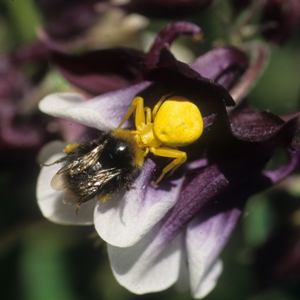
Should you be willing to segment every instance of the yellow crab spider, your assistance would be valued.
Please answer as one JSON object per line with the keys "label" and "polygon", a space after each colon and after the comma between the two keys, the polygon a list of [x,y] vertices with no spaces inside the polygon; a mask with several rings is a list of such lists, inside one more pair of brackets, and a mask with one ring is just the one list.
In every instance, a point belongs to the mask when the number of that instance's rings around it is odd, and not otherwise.
{"label": "yellow crab spider", "polygon": [[[174,170],[183,164],[187,159],[187,153],[176,148],[186,146],[198,140],[202,134],[204,125],[202,116],[198,107],[190,100],[186,98],[177,96],[165,96],[161,97],[152,110],[148,107],[144,107],[144,99],[138,95],[133,100],[128,110],[122,119],[118,127],[113,131],[113,135],[130,140],[134,137],[134,146],[136,161],[136,165],[141,167],[144,161],[144,157],[150,152],[154,155],[173,159],[170,163],[165,166],[155,183],[158,184],[170,171]],[[121,129],[121,126],[135,113],[135,130],[127,130]]]}

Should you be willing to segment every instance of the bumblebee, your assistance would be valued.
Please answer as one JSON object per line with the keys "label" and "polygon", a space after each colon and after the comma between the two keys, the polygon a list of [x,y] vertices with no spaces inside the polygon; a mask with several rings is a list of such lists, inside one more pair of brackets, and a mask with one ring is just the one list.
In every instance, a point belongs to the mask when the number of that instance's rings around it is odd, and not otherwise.
{"label": "bumblebee", "polygon": [[[106,201],[116,191],[126,188],[130,188],[134,180],[138,175],[144,163],[145,157],[150,153],[156,155],[173,159],[162,170],[160,175],[155,182],[156,186],[168,174],[183,164],[187,159],[187,155],[184,151],[178,150],[178,147],[186,146],[198,140],[203,131],[203,119],[199,109],[192,101],[186,98],[177,96],[163,96],[156,104],[153,109],[144,106],[144,99],[138,96],[133,99],[132,103],[117,128],[108,133],[102,133],[98,139],[85,144],[68,144],[64,150],[66,156],[57,162],[63,163],[63,167],[56,173],[51,182],[52,187],[57,190],[63,190],[65,195],[65,201],[79,205],[97,196],[99,200]],[[122,125],[135,113],[135,129],[122,129]]]}

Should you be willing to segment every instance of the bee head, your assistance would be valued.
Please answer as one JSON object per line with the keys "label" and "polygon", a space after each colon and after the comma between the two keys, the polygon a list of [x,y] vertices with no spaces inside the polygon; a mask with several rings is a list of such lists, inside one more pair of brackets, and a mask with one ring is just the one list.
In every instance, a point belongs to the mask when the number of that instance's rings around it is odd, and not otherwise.
{"label": "bee head", "polygon": [[104,167],[108,167],[112,165],[116,167],[123,168],[132,165],[133,157],[133,153],[131,145],[126,141],[118,138],[111,137],[110,139],[109,137],[101,155],[101,160]]}

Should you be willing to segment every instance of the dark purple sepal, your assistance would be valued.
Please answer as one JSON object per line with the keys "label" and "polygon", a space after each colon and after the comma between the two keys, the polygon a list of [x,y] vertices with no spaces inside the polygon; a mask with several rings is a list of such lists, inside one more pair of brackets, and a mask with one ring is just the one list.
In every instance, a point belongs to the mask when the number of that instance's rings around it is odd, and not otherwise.
{"label": "dark purple sepal", "polygon": [[76,55],[60,52],[53,50],[51,54],[52,61],[58,68],[64,77],[71,83],[85,91],[93,95],[98,95],[102,93],[126,87],[137,82],[141,81],[141,75],[143,67],[144,54],[138,50],[123,48],[111,48],[92,51],[85,53]]}
{"label": "dark purple sepal", "polygon": [[249,108],[249,109],[238,110],[234,111],[230,114],[230,118],[231,128],[234,136],[241,140],[251,142],[261,142],[267,140],[271,138],[281,129],[285,122],[275,115],[271,113],[267,112],[260,112],[254,111]]}
{"label": "dark purple sepal", "polygon": [[237,104],[240,104],[245,98],[263,73],[267,65],[270,52],[269,47],[262,43],[255,42],[248,47],[250,64],[245,71],[239,78],[238,82],[230,89],[230,93],[235,100]]}
{"label": "dark purple sepal", "polygon": [[173,93],[177,91],[184,95],[205,95],[209,98],[216,99],[219,101],[223,101],[226,106],[233,106],[235,103],[231,96],[225,88],[212,80],[203,77],[186,64],[178,61],[174,57],[167,49],[162,49],[159,60],[156,67],[152,70],[149,70],[145,75],[145,79],[155,82],[160,82]]}
{"label": "dark purple sepal", "polygon": [[165,48],[169,48],[171,44],[174,40],[180,36],[184,35],[201,36],[202,34],[202,29],[195,24],[189,22],[181,21],[179,22],[174,22],[169,24],[160,31],[157,35],[148,53],[146,54],[145,63],[146,68],[149,69],[156,67],[157,63],[159,62],[161,51]]}
{"label": "dark purple sepal", "polygon": [[132,0],[120,7],[130,12],[135,12],[144,15],[148,17],[169,18],[175,18],[182,17],[195,14],[205,8],[211,4],[212,0]]}
{"label": "dark purple sepal", "polygon": [[[244,173],[247,172],[247,179],[250,174],[261,174],[269,160],[273,157],[275,151],[278,147],[282,147],[288,150],[293,142],[297,127],[297,119],[293,119],[287,122],[281,121],[272,115],[257,113],[250,113],[248,122],[244,115],[240,120],[241,124],[236,125],[236,128],[232,136],[227,136],[227,139],[221,142],[216,141],[208,151],[208,156],[210,160],[215,162],[223,172],[226,175],[240,181],[240,178],[245,178]],[[263,130],[263,124],[266,124],[267,129]],[[254,124],[256,120],[258,124]]]}
{"label": "dark purple sepal", "polygon": [[[254,134],[251,130],[249,132],[250,124],[254,125],[256,119],[260,127],[263,123],[269,126],[269,130],[257,137],[257,141],[241,141],[234,136],[230,137],[218,144],[211,145],[212,148],[208,150],[208,159],[211,163],[210,165],[196,169],[190,171],[186,170],[186,178],[178,200],[175,206],[167,217],[163,226],[166,238],[171,239],[195,216],[199,214],[205,219],[219,212],[230,210],[234,208],[241,210],[249,196],[268,188],[278,181],[283,179],[296,169],[299,165],[299,149],[291,149],[291,147],[296,130],[297,120],[293,118],[287,122],[273,116],[258,114],[255,118],[250,114],[249,129],[245,124],[247,136],[253,138]],[[269,172],[264,170],[266,165],[273,156],[275,149],[280,146],[283,147],[289,152],[290,156],[289,163]],[[243,118],[238,119],[243,123]]]}
{"label": "dark purple sepal", "polygon": [[[192,101],[198,106],[205,121],[205,128],[210,130],[205,130],[200,140],[194,145],[189,146],[189,154],[191,151],[191,158],[196,152],[199,156],[199,149],[203,152],[207,145],[213,143],[215,139],[226,139],[227,134],[231,131],[225,106],[234,105],[234,102],[227,90],[224,87],[213,81],[203,77],[198,73],[192,69],[186,64],[178,61],[173,57],[167,48],[161,50],[160,59],[156,67],[146,73],[145,78],[153,83],[142,95],[146,99],[158,100],[162,95],[173,95],[182,96]],[[153,105],[153,102],[148,105]]]}
{"label": "dark purple sepal", "polygon": [[289,147],[287,150],[288,158],[288,162],[285,164],[273,170],[268,170],[263,172],[264,176],[268,178],[270,181],[272,185],[276,184],[284,179],[299,168],[300,164],[300,150]]}
{"label": "dark purple sepal", "polygon": [[249,65],[249,59],[247,55],[239,49],[231,47],[226,47],[222,48],[217,48],[209,51],[198,58],[191,64],[191,68],[197,72],[204,77],[208,78],[220,84],[226,88],[231,88],[234,84],[240,77],[245,71]]}
{"label": "dark purple sepal", "polygon": [[280,139],[284,146],[295,144],[295,148],[299,148],[300,142],[296,140],[299,136],[299,114],[294,114],[293,116],[280,118],[280,117],[269,112],[263,111],[255,111],[244,102],[243,105],[241,105],[232,110],[229,117],[232,132],[234,137],[241,141],[243,141],[255,143],[269,141],[275,138],[278,142]]}
{"label": "dark purple sepal", "polygon": [[203,169],[192,176],[188,176],[180,194],[179,198],[174,207],[166,217],[162,228],[163,234],[167,240],[171,240],[196,216],[197,216],[201,209],[211,201],[215,197],[226,190],[229,184],[229,182],[221,172],[216,165],[212,165]]}
{"label": "dark purple sepal", "polygon": [[[180,194],[179,199],[174,207],[166,217],[162,229],[164,236],[166,240],[172,240],[196,215],[203,221],[224,212],[234,212],[235,217],[231,220],[235,223],[227,237],[227,240],[236,224],[248,198],[252,195],[260,192],[272,186],[279,181],[274,181],[268,175],[264,174],[262,165],[257,165],[255,160],[250,157],[245,157],[241,159],[232,160],[219,165],[213,165],[193,171],[187,175],[185,183]],[[295,160],[278,169],[277,173],[281,172],[280,180],[284,179],[299,166],[299,152],[296,164]]]}

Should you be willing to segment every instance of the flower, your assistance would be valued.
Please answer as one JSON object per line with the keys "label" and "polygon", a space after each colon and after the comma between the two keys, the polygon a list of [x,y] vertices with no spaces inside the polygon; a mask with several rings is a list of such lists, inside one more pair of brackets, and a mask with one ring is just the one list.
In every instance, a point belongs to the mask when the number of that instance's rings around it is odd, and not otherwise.
{"label": "flower", "polygon": [[[225,108],[235,103],[226,89],[232,87],[239,76],[247,68],[247,59],[241,51],[233,48],[221,48],[212,50],[200,57],[190,66],[176,60],[169,51],[165,36],[164,40],[158,39],[144,60],[146,67],[143,73],[144,80],[136,84],[106,93],[87,101],[77,94],[54,94],[48,96],[40,102],[40,110],[55,117],[65,118],[102,131],[106,131],[117,127],[135,95],[143,96],[147,105],[152,106],[161,96],[171,92],[194,100],[195,104],[199,106],[204,119],[204,132],[199,141],[187,149],[189,160],[182,168],[166,179],[156,188],[151,185],[155,173],[162,165],[154,158],[148,158],[131,189],[121,194],[115,194],[111,200],[104,203],[94,200],[84,203],[76,213],[75,207],[63,203],[63,192],[53,190],[50,185],[51,179],[60,168],[59,164],[42,168],[37,185],[37,197],[39,206],[44,216],[57,223],[70,224],[94,225],[101,238],[107,242],[108,253],[113,273],[120,284],[136,294],[141,294],[163,290],[176,283],[183,285],[188,284],[195,298],[202,298],[213,289],[222,270],[222,265],[219,256],[238,221],[247,197],[269,187],[286,177],[299,165],[299,152],[296,137],[296,118],[284,120],[270,113],[264,112],[256,112],[248,108],[239,107],[228,114]],[[290,155],[289,163],[269,172],[264,169],[277,147],[283,147]],[[169,29],[167,36],[171,41],[177,33]],[[62,156],[57,153],[46,162],[53,162]]]}

